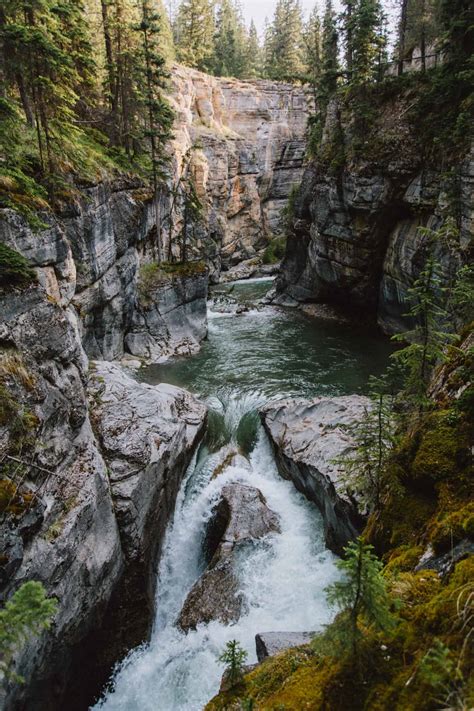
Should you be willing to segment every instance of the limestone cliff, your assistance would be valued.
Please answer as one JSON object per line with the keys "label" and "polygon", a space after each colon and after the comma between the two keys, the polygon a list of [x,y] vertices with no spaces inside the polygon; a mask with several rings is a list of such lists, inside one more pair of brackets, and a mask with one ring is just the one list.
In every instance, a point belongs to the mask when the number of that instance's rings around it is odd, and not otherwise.
{"label": "limestone cliff", "polygon": [[469,259],[474,223],[474,162],[472,153],[436,160],[427,157],[426,137],[420,134],[419,124],[410,113],[415,102],[411,92],[381,98],[365,132],[357,129],[354,110],[347,107],[341,99],[333,101],[328,110],[318,156],[308,167],[296,203],[292,234],[289,239],[281,277],[277,285],[277,302],[292,305],[304,302],[329,302],[363,310],[388,333],[406,330],[403,317],[408,310],[407,291],[421,268],[429,239],[420,227],[436,230],[445,222],[447,214],[455,214],[457,226],[450,238],[438,240],[434,247],[435,255],[442,267],[446,284],[450,283],[462,263]]}
{"label": "limestone cliff", "polygon": [[197,249],[205,249],[219,271],[221,262],[227,267],[254,256],[256,251],[264,246],[268,237],[280,231],[281,212],[293,188],[299,185],[303,176],[307,126],[312,107],[312,93],[307,89],[289,84],[264,80],[248,81],[212,77],[188,68],[173,66],[170,100],[176,112],[173,147],[177,175],[182,169],[184,155],[194,145],[191,160],[198,191],[205,208],[204,223],[196,227]]}

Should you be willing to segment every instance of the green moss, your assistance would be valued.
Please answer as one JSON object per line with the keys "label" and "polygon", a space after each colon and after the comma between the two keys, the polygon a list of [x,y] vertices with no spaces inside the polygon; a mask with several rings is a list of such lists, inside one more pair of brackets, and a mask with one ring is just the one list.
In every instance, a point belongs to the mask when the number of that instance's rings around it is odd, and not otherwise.
{"label": "green moss", "polygon": [[36,275],[26,258],[16,251],[4,244],[0,244],[0,287],[7,289],[18,287],[24,287],[36,281]]}
{"label": "green moss", "polygon": [[411,473],[415,479],[428,479],[434,481],[439,481],[453,476],[468,465],[470,454],[467,436],[458,425],[451,410],[444,410],[430,415],[424,423],[419,445],[411,467]]}
{"label": "green moss", "polygon": [[277,237],[272,240],[266,248],[263,255],[263,264],[275,264],[279,262],[284,257],[286,248],[286,237]]}
{"label": "green moss", "polygon": [[458,507],[453,511],[440,510],[431,522],[428,531],[431,543],[437,553],[449,551],[453,545],[466,538],[474,539],[474,502],[470,502],[466,506],[459,502]]}

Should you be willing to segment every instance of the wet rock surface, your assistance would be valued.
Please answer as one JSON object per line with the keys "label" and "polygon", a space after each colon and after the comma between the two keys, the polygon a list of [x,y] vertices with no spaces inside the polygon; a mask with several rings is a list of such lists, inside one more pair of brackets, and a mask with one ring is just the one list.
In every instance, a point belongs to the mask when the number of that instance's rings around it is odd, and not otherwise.
{"label": "wet rock surface", "polygon": [[[5,601],[25,580],[41,580],[48,594],[58,598],[59,606],[51,631],[28,643],[17,657],[15,670],[25,678],[25,684],[9,685],[3,705],[6,709],[53,710],[59,708],[84,709],[106,679],[112,665],[132,645],[146,638],[153,598],[154,562],[180,481],[204,425],[206,409],[186,393],[175,388],[147,391],[111,363],[97,364],[95,370],[101,388],[91,390],[92,405],[87,399],[88,361],[81,340],[79,320],[74,308],[51,299],[40,282],[20,291],[0,292],[0,359],[3,382],[8,387],[29,431],[20,452],[8,419],[0,423],[0,456],[3,474],[20,476],[28,490],[37,496],[24,512],[5,518],[0,533],[1,598]],[[6,470],[4,458],[14,447],[20,462]],[[163,439],[160,448],[154,440],[154,433]]]}
{"label": "wet rock surface", "polygon": [[310,643],[315,634],[314,632],[267,632],[258,634],[255,637],[257,656],[259,662],[263,661],[267,658],[276,655],[281,652],[291,648],[301,646]]}
{"label": "wet rock surface", "polygon": [[239,588],[239,582],[235,572],[235,555],[239,547],[259,540],[270,534],[280,532],[278,516],[268,507],[262,493],[254,487],[237,483],[231,483],[224,486],[219,500],[213,511],[207,527],[204,545],[204,552],[209,563],[207,569],[195,584],[187,597],[178,620],[178,625],[185,631],[196,628],[200,624],[218,620],[226,624],[237,621],[246,608],[245,599]]}
{"label": "wet rock surface", "polygon": [[[408,291],[423,265],[427,248],[427,236],[420,227],[436,230],[443,222],[451,182],[443,166],[427,167],[423,149],[416,136],[416,128],[403,102],[396,105],[387,104],[383,113],[377,119],[377,140],[384,142],[384,153],[369,160],[363,156],[346,164],[343,170],[334,172],[318,159],[308,166],[296,202],[293,226],[274,299],[275,303],[292,306],[302,303],[325,302],[341,305],[347,311],[361,312],[388,333],[407,331]],[[472,152],[452,167],[456,172],[460,231],[450,240],[437,240],[433,247],[435,257],[441,266],[443,282],[449,285],[463,262],[469,261],[474,220],[474,156]],[[350,120],[340,105],[333,103],[329,108],[321,149],[323,153],[341,142],[350,151],[353,138]]]}
{"label": "wet rock surface", "polygon": [[353,443],[348,433],[342,427],[353,423],[363,416],[365,409],[370,406],[370,400],[364,396],[352,395],[337,397],[319,397],[311,400],[289,399],[268,404],[260,410],[260,415],[275,452],[280,473],[284,477],[293,481],[297,489],[317,505],[322,514],[325,528],[326,543],[331,550],[339,554],[348,541],[356,537],[363,520],[358,509],[357,501],[348,493],[341,475],[342,467],[334,462],[352,449]]}

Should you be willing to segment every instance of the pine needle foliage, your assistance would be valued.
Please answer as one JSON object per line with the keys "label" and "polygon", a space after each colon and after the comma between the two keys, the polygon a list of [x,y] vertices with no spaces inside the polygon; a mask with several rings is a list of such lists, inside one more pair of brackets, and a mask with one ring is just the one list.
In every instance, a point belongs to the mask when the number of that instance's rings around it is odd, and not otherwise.
{"label": "pine needle foliage", "polygon": [[365,543],[360,537],[345,548],[345,557],[336,563],[343,576],[342,580],[335,582],[326,589],[328,603],[341,611],[333,624],[328,627],[323,638],[325,645],[333,655],[343,654],[351,659],[355,666],[357,666],[363,639],[368,630],[387,632],[392,631],[396,624],[396,617],[393,611],[394,602],[387,589],[387,584],[382,572],[384,564],[375,556],[373,547]]}
{"label": "pine needle foliage", "polygon": [[220,662],[226,665],[226,675],[231,687],[233,687],[241,681],[243,674],[244,663],[248,655],[242,648],[236,640],[230,640],[227,644],[225,649],[219,658]]}
{"label": "pine needle foliage", "polygon": [[56,612],[58,604],[55,599],[48,599],[43,585],[36,581],[29,581],[21,586],[13,595],[0,612],[0,670],[5,676],[19,683],[23,679],[12,671],[12,664],[15,653],[22,647],[30,637],[39,635],[41,631],[50,627],[52,619]]}

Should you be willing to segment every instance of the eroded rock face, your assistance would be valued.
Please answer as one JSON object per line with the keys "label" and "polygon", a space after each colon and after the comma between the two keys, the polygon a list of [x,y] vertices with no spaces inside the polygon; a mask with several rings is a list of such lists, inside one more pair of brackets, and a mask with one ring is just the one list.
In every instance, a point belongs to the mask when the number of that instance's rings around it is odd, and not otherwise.
{"label": "eroded rock face", "polygon": [[276,655],[285,650],[309,644],[316,633],[308,632],[268,632],[257,634],[255,638],[257,655],[258,660],[261,664],[266,658]]}
{"label": "eroded rock face", "polygon": [[[345,308],[363,310],[388,333],[407,331],[407,321],[404,317],[409,309],[407,292],[425,262],[427,236],[418,230],[420,226],[436,230],[442,223],[452,185],[445,166],[428,169],[414,123],[410,122],[409,99],[405,97],[392,104],[389,100],[377,119],[376,130],[367,139],[364,152],[359,158],[346,163],[341,171],[335,171],[322,160],[316,160],[306,171],[296,205],[296,213],[277,289],[276,303],[291,305],[315,301],[339,304]],[[459,195],[460,233],[449,240],[439,240],[434,247],[435,258],[440,263],[446,284],[451,282],[463,261],[468,261],[474,223],[474,155],[471,151],[455,169],[459,171],[456,189]],[[321,150],[322,155],[343,141],[349,152],[353,138],[352,123],[339,104],[334,103],[329,107]],[[377,141],[378,150],[370,144]]]}
{"label": "eroded rock face", "polygon": [[139,299],[133,314],[130,329],[125,338],[126,348],[131,354],[155,362],[173,354],[186,355],[195,353],[199,350],[201,341],[207,336],[207,315],[208,273],[206,269],[198,273],[185,277],[164,275],[162,282],[153,289],[146,299]]}
{"label": "eroded rock face", "polygon": [[353,395],[330,398],[321,396],[312,400],[285,400],[269,404],[260,410],[261,419],[273,446],[281,475],[293,481],[298,490],[317,505],[322,514],[327,547],[339,554],[348,541],[356,537],[363,522],[356,501],[347,491],[341,476],[341,466],[334,462],[351,450],[354,446],[349,434],[342,427],[353,423],[363,416],[365,409],[370,407],[370,400],[364,396]]}
{"label": "eroded rock face", "polygon": [[36,269],[39,281],[47,293],[49,300],[67,309],[75,320],[85,352],[90,358],[110,360],[121,359],[127,350],[143,358],[157,360],[177,352],[195,351],[207,333],[206,306],[208,277],[205,270],[197,278],[193,275],[177,275],[167,278],[162,289],[155,294],[154,308],[142,309],[139,298],[140,269],[154,259],[151,207],[142,201],[140,188],[134,183],[117,180],[81,189],[75,202],[54,217],[45,215],[44,220],[51,225],[43,231],[33,232],[24,219],[11,210],[0,210],[0,240],[27,257]]}
{"label": "eroded rock face", "polygon": [[221,260],[226,267],[254,256],[256,251],[264,245],[266,235],[280,232],[281,210],[286,204],[292,188],[300,183],[303,173],[307,123],[312,105],[312,93],[301,87],[270,81],[245,81],[212,77],[188,68],[174,66],[172,72],[172,87],[170,97],[177,115],[173,148],[178,172],[187,151],[194,145],[199,146],[192,154],[192,167],[199,195],[205,207],[205,223],[201,230],[203,241],[206,233],[213,239],[207,248],[219,272]]}
{"label": "eroded rock face", "polygon": [[200,624],[218,620],[226,624],[237,621],[245,609],[245,597],[239,589],[239,582],[234,571],[234,555],[238,547],[280,531],[278,516],[267,506],[265,498],[258,489],[244,484],[233,483],[223,486],[220,499],[214,510],[209,522],[204,546],[209,562],[207,569],[192,588],[184,604],[177,624],[185,631],[196,628]]}
{"label": "eroded rock face", "polygon": [[84,709],[106,679],[111,667],[131,646],[146,639],[153,602],[154,567],[164,531],[183,474],[201,434],[205,420],[205,408],[184,391],[163,385],[156,389],[136,383],[112,363],[97,364],[94,375],[99,381],[91,387],[92,407],[87,399],[88,360],[82,346],[75,309],[53,301],[39,284],[22,291],[0,292],[0,363],[7,363],[2,382],[8,387],[22,413],[27,414],[28,438],[19,451],[14,450],[9,420],[0,422],[0,459],[12,451],[25,463],[18,471],[26,474],[25,486],[40,498],[30,509],[4,521],[0,531],[2,575],[0,593],[3,601],[22,583],[30,579],[42,581],[48,594],[58,598],[59,606],[52,630],[29,643],[16,659],[16,671],[26,679],[25,685],[14,684],[8,690],[2,706],[9,710],[25,708],[44,711]]}

